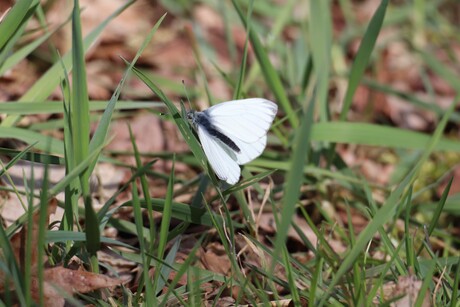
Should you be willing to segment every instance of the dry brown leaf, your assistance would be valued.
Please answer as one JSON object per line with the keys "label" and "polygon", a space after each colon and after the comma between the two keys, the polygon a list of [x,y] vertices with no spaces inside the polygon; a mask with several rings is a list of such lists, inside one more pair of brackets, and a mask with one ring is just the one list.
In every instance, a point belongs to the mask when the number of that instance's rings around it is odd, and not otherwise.
{"label": "dry brown leaf", "polygon": [[[144,113],[132,118],[129,123],[138,148],[139,152],[156,152],[165,150],[165,140],[161,122],[157,116],[150,114],[146,114]],[[108,144],[107,149],[112,150],[122,150],[120,151],[133,150],[128,127],[128,122],[125,120],[120,120],[114,122],[111,126],[110,136],[113,140]],[[134,163],[134,158],[129,158],[131,163]]]}
{"label": "dry brown leaf", "polygon": [[[411,275],[409,276],[400,276],[397,283],[392,282],[388,283],[383,286],[384,298],[385,300],[389,300],[393,298],[403,296],[398,300],[390,305],[396,307],[413,307],[418,296],[422,285],[422,281],[417,279],[416,275]],[[429,292],[427,291],[423,300],[422,307],[427,307],[432,306],[430,301]],[[376,302],[378,300],[373,300]]]}
{"label": "dry brown leaf", "polygon": [[451,177],[453,177],[453,179],[451,187],[449,191],[449,195],[454,195],[458,193],[460,193],[460,165],[456,165],[451,172],[437,189],[437,195],[440,197],[443,193]]}
{"label": "dry brown leaf", "polygon": [[205,252],[201,251],[200,256],[200,261],[204,268],[214,272],[222,274],[227,275],[231,272],[231,264],[227,254],[226,255],[225,250],[221,244],[217,243],[212,243],[207,246],[207,250]]}
{"label": "dry brown leaf", "polygon": [[[288,307],[293,306],[293,302],[292,299],[279,299],[281,300],[271,301],[270,301],[268,306],[279,307]],[[267,306],[267,305],[263,303],[261,304],[254,305],[258,307]],[[253,305],[238,305],[242,307],[248,307]],[[300,306],[307,306],[307,304],[303,304]]]}
{"label": "dry brown leaf", "polygon": [[[46,269],[44,273],[44,291],[45,305],[56,307],[64,306],[65,302],[64,296],[71,296],[76,293],[85,293],[103,288],[113,287],[119,285],[122,281],[118,279],[114,279],[106,276],[89,272],[77,270],[73,270],[61,267],[52,268]],[[39,285],[38,280],[36,277],[32,279],[32,286],[31,290],[32,296],[35,302],[39,302]]]}

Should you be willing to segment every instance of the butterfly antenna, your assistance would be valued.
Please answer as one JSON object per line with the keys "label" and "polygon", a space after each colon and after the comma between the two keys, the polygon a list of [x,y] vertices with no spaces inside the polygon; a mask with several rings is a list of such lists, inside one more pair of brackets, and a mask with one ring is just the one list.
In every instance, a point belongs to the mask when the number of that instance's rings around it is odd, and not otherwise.
{"label": "butterfly antenna", "polygon": [[186,81],[182,80],[182,84],[184,88],[184,90],[187,100],[189,104],[190,110],[193,110],[189,97],[186,85],[185,86],[185,82]]}

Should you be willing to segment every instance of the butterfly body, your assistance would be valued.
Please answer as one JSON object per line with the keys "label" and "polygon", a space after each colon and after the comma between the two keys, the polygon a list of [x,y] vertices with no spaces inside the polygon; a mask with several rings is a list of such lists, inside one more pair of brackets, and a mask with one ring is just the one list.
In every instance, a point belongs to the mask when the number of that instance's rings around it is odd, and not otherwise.
{"label": "butterfly body", "polygon": [[201,112],[191,111],[195,113],[194,114],[192,118],[196,128],[197,127],[202,126],[202,128],[207,130],[208,133],[212,136],[216,138],[229,147],[235,151],[239,153],[241,151],[239,147],[226,135],[221,132],[216,128],[215,128],[211,122],[211,118],[209,116],[206,111]]}
{"label": "butterfly body", "polygon": [[202,112],[190,111],[187,115],[189,119],[194,125],[201,143],[204,151],[212,167],[218,177],[230,184],[234,184],[238,182],[241,171],[239,165],[247,163],[258,157],[263,151],[266,145],[267,139],[267,133],[276,114],[278,109],[276,104],[268,100],[261,98],[250,98],[225,102],[215,105]]}

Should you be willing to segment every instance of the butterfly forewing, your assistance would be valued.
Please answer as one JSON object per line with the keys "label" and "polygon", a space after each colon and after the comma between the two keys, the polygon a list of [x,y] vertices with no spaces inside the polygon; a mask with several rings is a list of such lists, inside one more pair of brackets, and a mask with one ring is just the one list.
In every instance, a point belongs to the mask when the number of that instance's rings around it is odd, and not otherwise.
{"label": "butterfly forewing", "polygon": [[212,107],[205,111],[208,115],[214,127],[229,137],[235,142],[238,139],[246,143],[253,143],[259,141],[259,139],[266,135],[277,112],[277,105],[269,100],[258,98],[246,99],[221,103]]}

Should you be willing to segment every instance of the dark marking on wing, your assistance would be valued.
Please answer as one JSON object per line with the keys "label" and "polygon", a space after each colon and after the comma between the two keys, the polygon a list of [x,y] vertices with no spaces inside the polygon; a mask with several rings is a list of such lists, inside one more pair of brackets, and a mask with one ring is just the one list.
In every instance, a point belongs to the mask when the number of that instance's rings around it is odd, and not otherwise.
{"label": "dark marking on wing", "polygon": [[234,142],[234,141],[214,127],[211,122],[208,115],[203,112],[195,112],[194,116],[194,120],[195,124],[200,125],[212,136],[215,137],[225,144],[233,150],[238,153],[242,151],[241,150]]}

